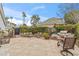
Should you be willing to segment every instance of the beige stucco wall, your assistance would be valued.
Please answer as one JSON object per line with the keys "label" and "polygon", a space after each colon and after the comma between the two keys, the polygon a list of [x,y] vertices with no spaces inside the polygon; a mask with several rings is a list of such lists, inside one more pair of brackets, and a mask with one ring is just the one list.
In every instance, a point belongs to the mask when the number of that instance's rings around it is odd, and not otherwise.
{"label": "beige stucco wall", "polygon": [[5,18],[2,6],[1,2],[0,5],[0,27],[1,29],[5,29]]}
{"label": "beige stucco wall", "polygon": [[0,28],[3,29],[5,28],[5,26],[1,17],[1,14],[0,17]]}

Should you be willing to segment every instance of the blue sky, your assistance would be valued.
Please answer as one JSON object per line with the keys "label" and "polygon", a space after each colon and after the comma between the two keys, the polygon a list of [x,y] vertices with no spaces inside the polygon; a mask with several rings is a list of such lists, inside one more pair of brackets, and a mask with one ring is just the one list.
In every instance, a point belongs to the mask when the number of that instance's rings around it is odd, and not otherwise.
{"label": "blue sky", "polygon": [[43,21],[48,19],[49,18],[54,17],[58,17],[57,12],[59,12],[59,6],[58,8],[59,4],[53,3],[4,3],[3,5],[5,16],[10,16],[8,17],[12,16],[14,18],[13,21],[14,23],[18,24],[22,24],[22,12],[24,11],[26,14],[27,15],[26,20],[26,24],[30,25],[30,19],[31,21],[30,17],[35,14],[38,14],[40,16],[40,20]]}

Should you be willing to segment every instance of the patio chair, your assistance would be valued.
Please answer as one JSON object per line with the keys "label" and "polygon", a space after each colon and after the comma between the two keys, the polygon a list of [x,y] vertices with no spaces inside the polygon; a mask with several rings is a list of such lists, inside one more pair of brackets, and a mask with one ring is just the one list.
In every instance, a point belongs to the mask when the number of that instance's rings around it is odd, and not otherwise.
{"label": "patio chair", "polygon": [[3,35],[3,31],[1,29],[0,31],[0,47],[1,47]]}
{"label": "patio chair", "polygon": [[5,35],[3,39],[2,37],[2,44],[1,42],[2,46],[4,44],[8,44],[10,41],[10,37],[6,36]]}
{"label": "patio chair", "polygon": [[66,37],[63,43],[63,50],[61,52],[62,55],[65,56],[72,55],[73,57],[73,53],[67,50],[72,49],[74,49],[74,46],[76,42],[76,38],[74,37]]}
{"label": "patio chair", "polygon": [[10,42],[10,36],[11,34],[9,32],[5,31],[4,32],[0,39],[0,45],[6,44]]}

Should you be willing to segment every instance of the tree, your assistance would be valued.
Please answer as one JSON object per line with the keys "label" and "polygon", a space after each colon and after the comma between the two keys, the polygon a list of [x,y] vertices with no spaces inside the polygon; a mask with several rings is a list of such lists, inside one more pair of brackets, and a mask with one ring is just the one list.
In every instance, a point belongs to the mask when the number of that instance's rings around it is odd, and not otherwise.
{"label": "tree", "polygon": [[23,21],[23,25],[25,25],[25,19],[26,15],[25,12],[22,12]]}
{"label": "tree", "polygon": [[79,22],[79,10],[76,10],[72,11],[68,13],[65,14],[64,17],[66,23],[71,24],[75,24]]}
{"label": "tree", "polygon": [[36,27],[34,26],[36,26],[36,23],[37,25],[40,19],[39,15],[33,15],[31,18],[31,22],[32,26]]}
{"label": "tree", "polygon": [[[78,13],[75,12],[79,12],[75,10],[79,10],[79,4],[77,3],[64,3],[66,4],[62,3],[64,4],[59,4],[59,12],[58,14],[57,12],[58,16],[62,17],[64,14],[64,19],[66,23],[70,23],[73,24],[77,22],[78,21],[78,17],[75,16],[78,16]],[[75,20],[77,21],[74,21]]]}
{"label": "tree", "polygon": [[77,3],[62,3],[64,4],[59,4],[58,8],[59,6],[59,12],[57,14],[61,16],[71,11],[75,10],[79,10],[79,4]]}
{"label": "tree", "polygon": [[5,19],[6,20],[8,20],[10,18],[6,16]]}
{"label": "tree", "polygon": [[10,15],[11,23],[13,18],[12,16],[11,16]]}

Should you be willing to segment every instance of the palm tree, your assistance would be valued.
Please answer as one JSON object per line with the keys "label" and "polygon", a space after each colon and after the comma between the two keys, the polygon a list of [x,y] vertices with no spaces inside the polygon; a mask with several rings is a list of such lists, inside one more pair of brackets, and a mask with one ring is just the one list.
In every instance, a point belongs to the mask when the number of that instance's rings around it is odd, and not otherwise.
{"label": "palm tree", "polygon": [[25,19],[26,15],[25,12],[22,12],[23,21],[23,25],[25,25]]}
{"label": "palm tree", "polygon": [[12,21],[13,17],[12,16],[8,17],[11,19],[11,24],[10,22],[11,25],[10,26],[12,27]]}
{"label": "palm tree", "polygon": [[11,23],[13,18],[12,16],[11,16],[10,15]]}
{"label": "palm tree", "polygon": [[5,20],[8,20],[9,18],[10,17],[5,17]]}
{"label": "palm tree", "polygon": [[40,19],[39,15],[33,15],[31,18],[31,22],[32,26],[36,26],[36,23],[37,25]]}

